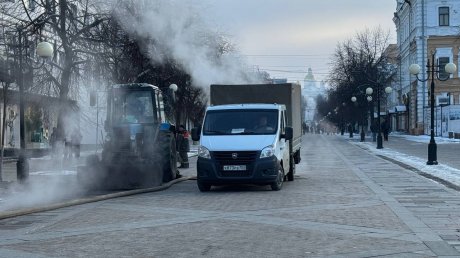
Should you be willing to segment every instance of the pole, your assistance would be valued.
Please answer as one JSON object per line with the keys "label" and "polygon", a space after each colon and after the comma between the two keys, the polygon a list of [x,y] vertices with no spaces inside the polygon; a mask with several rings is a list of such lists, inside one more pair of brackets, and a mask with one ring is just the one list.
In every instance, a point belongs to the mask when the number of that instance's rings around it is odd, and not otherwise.
{"label": "pole", "polygon": [[22,28],[18,29],[19,38],[18,36],[19,50],[19,74],[18,72],[19,80],[19,102],[20,134],[20,148],[19,155],[17,163],[17,181],[21,182],[25,181],[29,175],[29,170],[27,156],[25,152],[25,130],[24,119],[25,121],[24,114],[24,84],[23,63]]}
{"label": "pole", "polygon": [[435,56],[433,52],[432,57],[431,65],[430,67],[430,62],[428,62],[427,68],[432,70],[431,71],[431,77],[430,98],[430,109],[431,113],[430,122],[431,129],[430,130],[430,141],[428,147],[428,158],[427,165],[436,165],[438,164],[437,159],[437,146],[434,137],[434,92],[435,82],[434,84],[435,76],[435,67],[434,60]]}
{"label": "pole", "polygon": [[443,107],[444,106],[440,105],[440,112],[441,110],[440,118],[441,116],[440,121],[440,136],[443,137],[443,132],[442,128],[443,122],[443,116],[442,111]]}
{"label": "pole", "polygon": [[378,130],[377,139],[377,149],[381,149],[383,148],[382,141],[381,129],[380,114],[380,91],[381,85],[379,84],[377,84],[377,105],[378,103],[377,112],[378,110],[377,123]]}
{"label": "pole", "polygon": [[96,111],[97,109],[96,114],[96,153],[98,149],[98,143],[99,145],[98,138],[98,134],[99,120],[98,116],[99,118],[99,110],[98,95],[96,91]]}
{"label": "pole", "polygon": [[364,126],[365,122],[364,124],[365,115],[363,115],[361,127],[361,133],[360,137],[361,135],[360,141],[363,142],[365,141],[365,137]]}

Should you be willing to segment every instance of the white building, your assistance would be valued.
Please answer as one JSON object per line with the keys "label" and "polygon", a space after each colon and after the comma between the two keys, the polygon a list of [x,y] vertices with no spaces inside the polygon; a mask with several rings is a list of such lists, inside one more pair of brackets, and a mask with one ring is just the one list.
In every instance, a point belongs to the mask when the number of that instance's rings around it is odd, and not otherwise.
{"label": "white building", "polygon": [[[443,65],[449,62],[459,65],[460,33],[460,1],[456,0],[396,0],[397,5],[393,20],[396,26],[397,34],[397,43],[399,50],[398,62],[399,66],[399,89],[401,98],[400,102],[407,103],[408,126],[411,133],[418,134],[426,133],[429,122],[427,116],[429,101],[430,80],[423,82],[418,81],[416,77],[409,74],[408,67],[415,62],[421,66],[420,79],[427,79],[426,70],[427,59],[431,59],[434,53],[435,61]],[[435,81],[436,86],[434,92],[436,101],[435,105],[442,104],[438,102],[448,96],[451,104],[460,104],[459,72],[457,72],[447,82]]]}
{"label": "white building", "polygon": [[313,122],[316,111],[316,99],[318,95],[325,95],[326,91],[325,87],[325,83],[321,81],[321,82],[315,80],[313,73],[310,67],[307,74],[304,79],[304,84],[302,92],[303,97],[306,99],[305,120],[308,124],[309,123]]}

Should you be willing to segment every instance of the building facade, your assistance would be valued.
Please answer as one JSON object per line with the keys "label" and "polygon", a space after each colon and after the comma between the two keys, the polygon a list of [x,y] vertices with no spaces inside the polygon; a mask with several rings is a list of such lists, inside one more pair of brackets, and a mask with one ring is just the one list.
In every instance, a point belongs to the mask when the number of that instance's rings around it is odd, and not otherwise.
{"label": "building facade", "polygon": [[[446,63],[452,62],[459,66],[458,54],[460,47],[460,1],[456,0],[396,0],[397,5],[393,20],[395,24],[397,33],[397,45],[399,50],[398,65],[400,100],[407,108],[406,114],[408,131],[413,134],[425,134],[429,128],[429,120],[427,115],[430,95],[435,94],[436,106],[442,105],[448,100],[449,104],[460,104],[459,72],[454,73],[448,81],[435,80],[435,91],[431,93],[430,88],[431,78],[427,78],[427,60],[434,56],[435,63],[439,63],[442,72]],[[428,81],[422,83],[414,76],[409,74],[408,67],[414,63],[419,64],[421,68],[419,79]]]}

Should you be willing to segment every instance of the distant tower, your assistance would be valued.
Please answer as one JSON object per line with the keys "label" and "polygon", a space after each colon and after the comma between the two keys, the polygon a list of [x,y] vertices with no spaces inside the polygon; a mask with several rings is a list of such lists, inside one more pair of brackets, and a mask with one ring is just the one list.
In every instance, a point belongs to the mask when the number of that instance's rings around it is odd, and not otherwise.
{"label": "distant tower", "polygon": [[304,87],[302,91],[302,95],[303,95],[307,102],[305,113],[305,119],[307,123],[309,123],[313,122],[314,116],[316,109],[316,97],[318,94],[318,87],[311,68],[308,68],[308,72],[304,79]]}

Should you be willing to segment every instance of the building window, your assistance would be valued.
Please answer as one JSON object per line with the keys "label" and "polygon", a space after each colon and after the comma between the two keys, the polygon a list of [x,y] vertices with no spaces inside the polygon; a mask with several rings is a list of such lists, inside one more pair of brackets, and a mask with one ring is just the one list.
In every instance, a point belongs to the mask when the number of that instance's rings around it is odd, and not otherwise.
{"label": "building window", "polygon": [[449,26],[449,7],[439,7],[439,26]]}
{"label": "building window", "polygon": [[439,57],[438,60],[439,70],[439,74],[441,78],[446,78],[450,75],[445,71],[445,65],[449,63],[450,58],[448,57]]}

